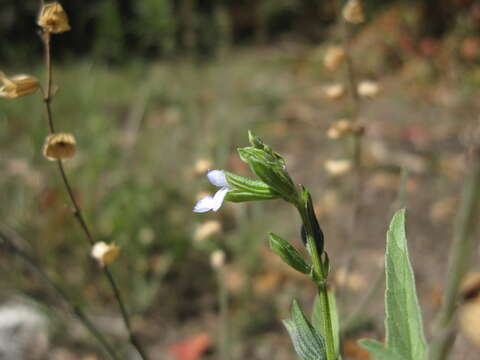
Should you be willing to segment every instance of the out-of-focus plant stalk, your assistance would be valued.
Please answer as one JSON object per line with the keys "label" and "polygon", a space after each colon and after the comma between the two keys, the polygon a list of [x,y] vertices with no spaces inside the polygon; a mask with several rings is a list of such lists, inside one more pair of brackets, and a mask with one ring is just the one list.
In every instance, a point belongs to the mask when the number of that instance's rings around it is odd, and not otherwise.
{"label": "out-of-focus plant stalk", "polygon": [[18,257],[46,284],[57,294],[70,309],[70,310],[104,349],[111,359],[116,360],[120,359],[113,348],[102,334],[90,320],[80,307],[74,303],[74,302],[63,289],[52,280],[48,276],[34,259],[24,251],[18,247],[9,235],[0,230],[0,244],[4,246],[7,251],[13,255]]}
{"label": "out-of-focus plant stalk", "polygon": [[461,201],[457,215],[454,229],[453,242],[451,246],[447,277],[447,283],[444,300],[437,319],[434,339],[431,350],[431,360],[440,360],[447,359],[453,346],[456,334],[453,330],[453,320],[459,298],[459,291],[461,283],[470,266],[472,256],[475,252],[475,246],[478,244],[473,236],[480,216],[480,147],[477,146],[470,162],[469,172],[466,177],[462,194]]}
{"label": "out-of-focus plant stalk", "polygon": [[220,329],[219,339],[220,345],[220,352],[219,350],[221,360],[231,360],[230,351],[230,343],[229,320],[228,293],[227,287],[226,285],[225,276],[223,268],[217,269],[218,294],[220,310],[220,322],[221,320]]}
{"label": "out-of-focus plant stalk", "polygon": [[[52,72],[51,49],[51,34],[44,30],[41,35],[44,46],[45,63],[46,73],[46,81],[45,88],[42,89],[47,121],[50,134],[54,133],[55,129],[51,107],[52,97]],[[118,305],[126,328],[129,336],[129,341],[139,354],[143,360],[147,360],[148,358],[145,351],[140,344],[132,328],[129,315],[117,284],[108,266],[101,266],[102,270],[113,292],[114,297]],[[75,197],[69,180],[63,166],[62,160],[57,160],[57,165],[63,182],[74,210],[74,216],[78,221],[90,245],[93,246],[95,242],[92,234],[84,218],[80,207]],[[40,0],[41,5],[45,4]]]}

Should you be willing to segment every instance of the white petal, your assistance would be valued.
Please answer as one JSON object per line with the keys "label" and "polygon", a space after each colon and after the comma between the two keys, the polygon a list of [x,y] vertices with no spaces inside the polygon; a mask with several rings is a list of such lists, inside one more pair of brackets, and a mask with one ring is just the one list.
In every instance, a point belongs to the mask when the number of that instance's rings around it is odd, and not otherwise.
{"label": "white petal", "polygon": [[194,207],[193,212],[198,213],[202,213],[207,212],[213,209],[214,202],[214,198],[212,196],[208,195],[198,200]]}
{"label": "white petal", "polygon": [[226,187],[224,187],[222,188],[216,192],[213,198],[212,205],[212,209],[213,211],[217,211],[221,206],[223,202],[226,195],[230,189]]}
{"label": "white petal", "polygon": [[229,186],[226,179],[225,173],[221,170],[211,170],[207,172],[207,176],[210,182],[214,185],[218,187],[229,187]]}

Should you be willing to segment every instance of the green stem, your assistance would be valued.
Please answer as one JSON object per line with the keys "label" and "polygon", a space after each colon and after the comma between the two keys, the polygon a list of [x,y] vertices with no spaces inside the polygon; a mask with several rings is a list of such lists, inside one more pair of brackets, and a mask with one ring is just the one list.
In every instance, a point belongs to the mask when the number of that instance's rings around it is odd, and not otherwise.
{"label": "green stem", "polygon": [[313,277],[318,289],[320,306],[322,315],[325,319],[324,323],[324,334],[327,351],[327,360],[336,360],[336,355],[334,341],[332,322],[330,307],[327,288],[327,279],[328,275],[326,272],[318,251],[315,239],[314,238],[313,225],[306,211],[306,205],[301,200],[301,204],[297,205],[297,208],[299,212],[306,231],[307,245],[312,261],[314,274]]}
{"label": "green stem", "polygon": [[473,235],[477,224],[480,211],[480,148],[478,148],[470,165],[470,171],[466,178],[459,211],[456,220],[454,231],[454,240],[451,249],[448,269],[447,286],[445,293],[445,299],[439,314],[437,324],[437,329],[432,346],[431,359],[436,360],[447,359],[454,342],[455,332],[451,331],[459,297],[460,286],[462,281],[470,266],[472,256],[475,252],[476,241]]}

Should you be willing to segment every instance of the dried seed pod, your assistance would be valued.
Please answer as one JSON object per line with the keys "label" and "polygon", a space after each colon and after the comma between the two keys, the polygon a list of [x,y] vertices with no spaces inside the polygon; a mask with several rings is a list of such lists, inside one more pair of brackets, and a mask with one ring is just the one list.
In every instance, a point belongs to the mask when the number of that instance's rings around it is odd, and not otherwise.
{"label": "dried seed pod", "polygon": [[330,125],[329,129],[327,131],[327,137],[334,140],[342,138],[351,134],[354,132],[354,127],[352,122],[348,120],[343,119],[337,121]]}
{"label": "dried seed pod", "polygon": [[332,46],[328,48],[324,58],[324,66],[329,70],[333,71],[337,69],[344,62],[346,58],[346,54],[345,50],[341,47],[337,46]]}
{"label": "dried seed pod", "polygon": [[325,98],[332,101],[338,100],[342,98],[346,95],[346,90],[344,86],[344,85],[337,83],[338,84],[333,84],[325,86],[323,90]]}
{"label": "dried seed pod", "polygon": [[115,261],[118,257],[120,253],[120,248],[114,243],[108,244],[104,242],[98,242],[93,245],[91,252],[92,257],[98,261],[101,266],[109,265]]}
{"label": "dried seed pod", "polygon": [[71,158],[75,155],[76,151],[76,141],[73,135],[68,133],[58,133],[47,136],[43,149],[43,155],[49,160],[53,161],[58,160],[62,160]]}
{"label": "dried seed pod", "polygon": [[474,345],[480,349],[480,273],[472,273],[467,276],[461,287],[460,294],[463,302],[459,309],[458,319],[461,333]]}
{"label": "dried seed pod", "polygon": [[223,267],[225,263],[225,260],[226,256],[223,250],[217,250],[213,252],[210,257],[210,263],[213,269],[217,270]]}
{"label": "dried seed pod", "polygon": [[197,176],[204,176],[207,171],[214,168],[214,166],[212,162],[210,160],[206,159],[200,159],[196,161],[194,168],[194,174]]}
{"label": "dried seed pod", "polygon": [[357,87],[357,91],[360,96],[364,97],[373,98],[377,96],[380,93],[381,89],[380,85],[375,81],[368,80],[364,80],[359,83]]}
{"label": "dried seed pod", "polygon": [[210,237],[218,234],[222,232],[222,226],[220,222],[215,220],[210,220],[212,221],[207,221],[202,224],[198,226],[194,233],[194,240],[199,241],[201,241]]}
{"label": "dried seed pod", "polygon": [[324,165],[325,169],[330,175],[335,176],[341,176],[347,173],[351,170],[353,166],[351,161],[349,160],[327,160]]}
{"label": "dried seed pod", "polygon": [[56,34],[62,33],[70,30],[71,28],[69,24],[68,17],[61,4],[57,2],[50,3],[44,4],[40,11],[38,18],[37,23],[44,31],[49,33]]}
{"label": "dried seed pod", "polygon": [[360,0],[349,0],[342,10],[342,14],[345,20],[350,23],[355,24],[359,24],[363,22],[364,22],[364,15],[363,8],[362,4]]}
{"label": "dried seed pod", "polygon": [[6,77],[3,73],[0,72],[0,79],[4,85],[0,89],[0,97],[3,98],[12,99],[31,94],[35,92],[39,89],[39,81],[35,77],[28,75],[23,74],[14,76],[10,78]]}

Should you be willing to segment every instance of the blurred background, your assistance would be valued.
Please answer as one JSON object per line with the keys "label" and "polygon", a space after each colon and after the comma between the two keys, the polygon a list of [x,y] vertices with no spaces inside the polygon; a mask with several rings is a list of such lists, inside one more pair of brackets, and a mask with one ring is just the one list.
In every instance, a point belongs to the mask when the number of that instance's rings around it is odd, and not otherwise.
{"label": "blurred background", "polygon": [[[360,214],[353,244],[347,225],[351,218],[354,180],[350,173],[332,174],[324,168],[325,161],[349,158],[349,142],[329,140],[326,132],[332,122],[350,116],[350,100],[330,101],[323,91],[326,84],[348,80],[344,71],[327,71],[322,61],[328,46],[342,44],[343,31],[338,19],[342,1],[294,0],[100,0],[62,1],[73,30],[53,37],[54,83],[58,88],[52,105],[57,129],[76,134],[79,154],[65,165],[77,197],[98,241],[115,241],[123,251],[113,268],[143,343],[155,359],[218,359],[218,334],[222,329],[219,315],[222,281],[228,291],[228,326],[232,359],[295,359],[294,352],[280,320],[286,318],[294,296],[309,310],[316,292],[307,279],[289,270],[268,248],[266,232],[273,231],[302,249],[295,211],[281,201],[247,204],[225,204],[218,213],[192,214],[192,208],[200,192],[214,191],[204,176],[206,168],[221,168],[249,176],[249,170],[238,158],[235,148],[247,145],[247,129],[251,129],[286,158],[291,176],[311,189],[332,265],[332,286],[338,291],[340,318],[346,320],[376,283],[381,283],[357,320],[344,329],[344,359],[369,359],[355,344],[359,337],[383,338],[383,286],[377,275],[382,272],[385,235],[390,216],[400,203],[408,205],[408,238],[427,330],[441,302],[453,222],[466,169],[465,152],[472,141],[478,141],[480,66],[480,0],[365,1],[366,23],[354,28],[350,46],[358,78],[378,81],[382,90],[375,98],[362,101],[360,116],[367,128],[364,155],[365,175]],[[126,348],[125,334],[113,298],[68,207],[66,195],[54,166],[43,158],[41,150],[47,131],[41,99],[38,95],[0,103],[0,224],[86,311],[109,338]],[[50,289],[17,258],[0,247],[0,347],[7,357],[17,350],[26,359],[104,359],[102,352]],[[0,0],[0,69],[7,74],[27,73],[44,79],[42,47],[35,25],[38,7],[37,1]],[[454,359],[474,359],[478,351],[460,335]],[[226,252],[226,264],[219,270],[211,269],[210,256],[217,248]],[[11,324],[4,321],[17,313],[16,348],[12,351]],[[405,195],[399,197],[402,168],[409,172]],[[354,257],[352,271],[345,270]]]}

